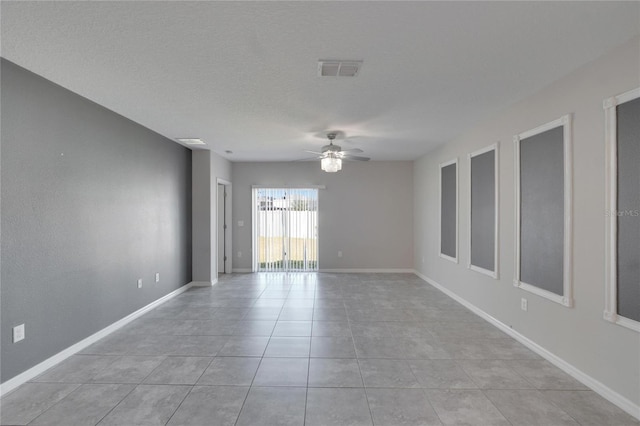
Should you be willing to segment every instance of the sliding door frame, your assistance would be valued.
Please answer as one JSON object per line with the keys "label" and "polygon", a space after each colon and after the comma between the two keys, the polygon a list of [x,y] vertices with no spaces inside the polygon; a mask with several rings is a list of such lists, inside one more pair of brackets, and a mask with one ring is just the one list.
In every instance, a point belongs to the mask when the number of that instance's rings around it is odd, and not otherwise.
{"label": "sliding door frame", "polygon": [[[317,190],[326,189],[326,185],[252,185],[251,195],[252,215],[252,227],[251,231],[252,239],[252,272],[259,272],[259,258],[260,254],[258,245],[256,244],[259,239],[258,231],[259,232],[257,212],[258,208],[257,203],[256,190],[261,189],[282,189],[286,190],[305,189],[315,189]],[[319,270],[320,259],[319,252],[319,240],[316,244],[316,271]],[[319,217],[319,199],[318,201],[317,211]],[[284,272],[291,272],[288,267]],[[318,240],[319,238],[319,231],[318,233]],[[317,225],[319,225],[319,219]]]}

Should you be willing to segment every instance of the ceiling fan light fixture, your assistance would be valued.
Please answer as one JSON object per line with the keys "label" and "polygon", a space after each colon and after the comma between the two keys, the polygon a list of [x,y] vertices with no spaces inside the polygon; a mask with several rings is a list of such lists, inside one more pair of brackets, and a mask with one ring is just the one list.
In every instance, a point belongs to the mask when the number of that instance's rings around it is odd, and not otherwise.
{"label": "ceiling fan light fixture", "polygon": [[321,169],[326,172],[330,173],[334,173],[342,169],[342,161],[340,158],[332,157],[326,157],[321,159]]}
{"label": "ceiling fan light fixture", "polygon": [[321,163],[321,169],[326,172],[333,173],[340,171],[342,168],[342,159],[358,161],[368,161],[369,157],[355,156],[350,153],[359,153],[363,151],[359,149],[351,149],[343,151],[341,147],[333,144],[333,141],[339,133],[333,131],[326,134],[326,136],[329,141],[329,145],[322,147],[321,152],[311,151],[305,151],[319,156],[312,159],[319,159]]}

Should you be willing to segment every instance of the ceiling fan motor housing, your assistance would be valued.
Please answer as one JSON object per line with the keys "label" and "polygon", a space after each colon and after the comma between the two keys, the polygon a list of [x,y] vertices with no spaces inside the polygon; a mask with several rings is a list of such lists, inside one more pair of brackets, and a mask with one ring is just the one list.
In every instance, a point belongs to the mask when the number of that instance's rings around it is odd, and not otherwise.
{"label": "ceiling fan motor housing", "polygon": [[341,151],[341,147],[333,144],[333,140],[335,140],[338,134],[337,132],[330,132],[326,135],[330,142],[330,144],[322,147],[322,151],[323,153],[330,152],[334,152],[336,153]]}
{"label": "ceiling fan motor housing", "polygon": [[328,152],[339,152],[341,151],[341,147],[333,144],[333,143],[328,144],[330,145],[326,145],[322,147],[322,151],[323,153]]}

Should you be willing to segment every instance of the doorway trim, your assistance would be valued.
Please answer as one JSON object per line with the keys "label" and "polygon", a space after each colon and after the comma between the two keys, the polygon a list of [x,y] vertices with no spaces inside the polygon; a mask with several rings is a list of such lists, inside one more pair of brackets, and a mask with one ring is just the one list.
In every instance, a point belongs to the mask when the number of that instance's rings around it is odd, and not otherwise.
{"label": "doorway trim", "polygon": [[[257,223],[258,219],[256,214],[257,210],[257,202],[255,194],[255,189],[282,189],[287,190],[294,189],[311,189],[322,190],[326,189],[326,185],[301,184],[295,185],[288,184],[264,185],[253,184],[251,187],[251,210],[252,212],[251,219],[252,263],[251,272],[259,272],[258,263],[259,249],[256,245],[258,228]],[[320,270],[319,267],[320,262],[319,255],[319,246],[317,246],[316,251],[317,261],[316,259],[317,265],[316,272]]]}
{"label": "doorway trim", "polygon": [[[231,182],[221,178],[216,178],[216,278],[220,273],[220,269],[218,263],[218,259],[219,259],[217,251],[220,246],[220,238],[222,238],[219,231],[220,224],[225,222],[226,218],[226,232],[223,233],[224,239],[224,249],[225,255],[224,266],[222,269],[223,273],[232,273],[232,226],[229,225],[232,221],[232,184]],[[224,215],[222,219],[218,213],[219,209],[217,205],[219,198],[220,185],[222,185],[226,195],[224,209]]]}

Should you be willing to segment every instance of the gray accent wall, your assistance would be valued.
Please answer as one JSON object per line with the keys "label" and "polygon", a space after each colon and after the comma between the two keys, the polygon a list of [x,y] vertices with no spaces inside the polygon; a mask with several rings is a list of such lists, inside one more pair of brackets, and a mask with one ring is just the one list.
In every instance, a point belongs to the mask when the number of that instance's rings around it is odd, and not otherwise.
{"label": "gray accent wall", "polygon": [[[288,186],[325,185],[326,189],[319,189],[319,265],[321,270],[334,269],[413,269],[413,162],[406,161],[344,162],[342,170],[336,173],[326,173],[321,170],[319,162],[259,163],[232,163],[233,191],[233,270],[250,270],[252,261],[251,210],[252,185]],[[244,226],[238,226],[238,221],[242,221]],[[342,257],[338,257],[338,251],[342,251]]]}
{"label": "gray accent wall", "polygon": [[[605,132],[603,100],[639,87],[640,38],[636,37],[605,55],[533,94],[478,123],[476,127],[417,160],[414,165],[414,239],[415,267],[418,272],[481,310],[594,380],[611,391],[606,395],[620,396],[618,400],[640,405],[640,341],[638,332],[603,319],[605,304],[605,229],[607,221],[606,188]],[[567,307],[514,286],[515,264],[515,167],[514,136],[566,114],[572,114],[573,152],[573,267],[573,307]],[[460,226],[459,246],[460,264],[444,261],[439,256],[438,234],[439,230],[439,163],[476,151],[494,142],[500,142],[499,183],[500,192],[499,201],[500,274],[497,280],[467,269],[469,236],[467,226]],[[460,217],[467,218],[470,211],[468,192],[469,170],[465,163],[460,163]],[[521,298],[528,299],[528,311],[520,310]]]}
{"label": "gray accent wall", "polygon": [[[118,320],[190,282],[191,276],[191,151],[129,120],[3,59],[1,65],[2,112],[1,205],[1,382],[6,381]],[[12,344],[12,327],[25,323],[26,339]],[[143,279],[143,289],[136,288],[138,278]],[[155,273],[160,273],[160,283],[155,283]]]}
{"label": "gray accent wall", "polygon": [[[217,236],[217,227],[218,215],[217,178],[230,182],[231,178],[231,163],[227,160],[208,150],[192,150],[192,157],[193,217],[193,281],[198,285],[210,285],[216,281],[218,276],[217,255],[218,251]],[[232,198],[231,188],[228,184],[228,201]],[[231,208],[227,205],[227,213],[230,217]],[[227,241],[231,240],[227,235]]]}

